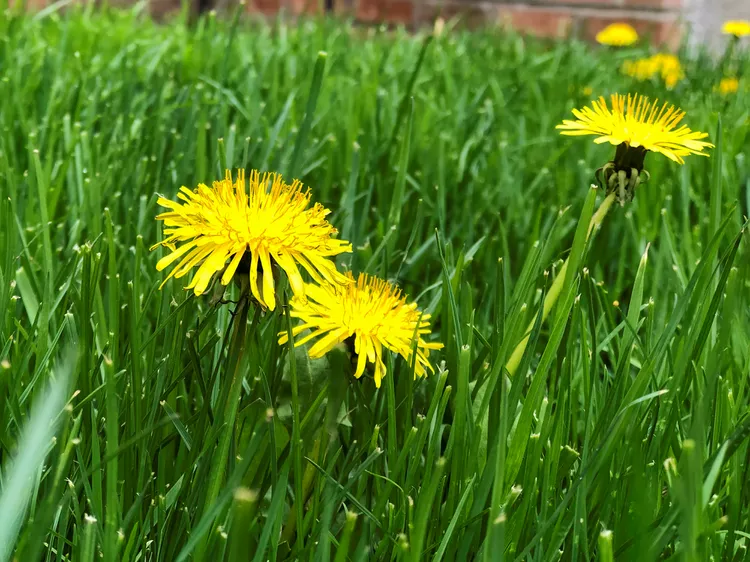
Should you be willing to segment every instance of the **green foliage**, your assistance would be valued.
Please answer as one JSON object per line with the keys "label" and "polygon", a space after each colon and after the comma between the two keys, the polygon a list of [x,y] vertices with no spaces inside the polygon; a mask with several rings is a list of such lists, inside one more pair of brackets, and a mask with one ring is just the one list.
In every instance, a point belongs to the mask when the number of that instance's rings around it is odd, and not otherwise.
{"label": "green foliage", "polygon": [[[714,92],[721,69],[703,54],[685,62],[686,79],[668,92],[657,82],[635,84],[617,72],[623,58],[645,52],[596,49],[575,41],[549,44],[490,29],[473,33],[450,31],[439,37],[360,28],[328,20],[263,24],[212,17],[158,25],[132,12],[69,7],[31,14],[0,13],[0,537],[0,561],[349,560],[743,560],[750,540],[750,255],[745,221],[750,205],[747,98]],[[156,197],[222,177],[224,166],[255,168],[301,177],[356,249],[340,265],[393,279],[433,317],[434,334],[446,347],[432,356],[437,373],[416,381],[402,358],[390,358],[381,390],[368,375],[356,381],[344,346],[315,361],[276,342],[291,324],[283,306],[273,314],[184,292],[181,279],[162,284],[150,246],[161,238]],[[646,160],[651,177],[628,207],[612,207],[595,237],[585,241],[586,225],[602,196],[589,189],[594,170],[611,158],[612,147],[559,136],[553,127],[588,100],[586,86],[596,95],[637,90],[681,105],[691,128],[712,133],[712,158],[689,157],[682,167],[653,154]],[[557,306],[543,323],[537,311],[569,254]],[[529,337],[512,377],[503,369],[515,346]],[[749,67],[747,56],[737,49],[731,64],[738,70]]]}

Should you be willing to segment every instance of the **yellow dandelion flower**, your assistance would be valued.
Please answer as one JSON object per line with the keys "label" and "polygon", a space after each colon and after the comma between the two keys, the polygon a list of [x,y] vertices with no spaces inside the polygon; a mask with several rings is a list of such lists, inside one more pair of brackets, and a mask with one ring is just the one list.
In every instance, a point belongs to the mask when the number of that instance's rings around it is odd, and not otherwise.
{"label": "yellow dandelion flower", "polygon": [[622,66],[622,72],[641,81],[648,80],[657,75],[660,76],[668,88],[674,87],[684,76],[680,61],[675,55],[667,53],[659,53],[652,56],[632,61],[625,61]]}
{"label": "yellow dandelion flower", "polygon": [[624,61],[621,69],[623,73],[640,81],[649,80],[655,75],[657,70],[650,56],[649,58],[645,58],[634,60],[628,60]]}
{"label": "yellow dandelion flower", "polygon": [[657,100],[652,103],[646,96],[613,94],[611,98],[611,110],[602,96],[589,107],[572,110],[576,120],[565,120],[557,127],[563,135],[577,136],[582,135],[595,135],[594,143],[608,143],[617,146],[615,158],[596,172],[604,174],[608,191],[617,191],[621,205],[631,200],[640,181],[640,175],[644,170],[644,162],[647,151],[657,152],[680,164],[684,163],[683,157],[692,154],[708,156],[703,150],[714,146],[702,140],[707,137],[706,133],[693,131],[684,124],[678,127],[685,115],[683,111],[666,102],[660,107]]}
{"label": "yellow dandelion flower", "polygon": [[726,95],[736,93],[739,88],[739,80],[734,77],[724,77],[720,82],[716,88],[722,95]]}
{"label": "yellow dandelion flower", "polygon": [[[361,377],[368,362],[374,365],[375,386],[380,387],[381,381],[386,374],[386,369],[383,359],[383,347],[401,355],[410,363],[413,358],[414,338],[417,337],[415,371],[415,376],[425,376],[427,370],[434,372],[428,358],[430,350],[443,348],[442,344],[425,342],[423,337],[431,332],[429,323],[430,315],[421,313],[415,303],[409,303],[398,288],[383,280],[360,273],[356,284],[351,273],[347,271],[348,284],[324,284],[320,286],[307,285],[304,297],[295,296],[290,300],[291,316],[303,322],[291,331],[295,338],[309,328],[310,333],[296,340],[295,348],[313,340],[318,340],[308,351],[310,358],[320,358],[337,344],[353,338],[353,349],[357,357],[355,377]],[[288,342],[288,334],[282,331],[279,335],[279,343],[283,345]]]}
{"label": "yellow dandelion flower", "polygon": [[666,69],[668,70],[677,69],[681,69],[681,64],[678,57],[676,55],[669,53],[658,53],[651,56],[652,63],[656,66],[657,69],[662,70]]}
{"label": "yellow dandelion flower", "polygon": [[672,54],[666,53],[661,53],[651,56],[652,64],[656,67],[667,87],[672,88],[684,77],[684,73],[678,57]]}
{"label": "yellow dandelion flower", "polygon": [[[163,220],[165,239],[152,247],[166,246],[171,252],[156,263],[160,272],[182,257],[161,285],[172,277],[179,278],[199,266],[187,289],[201,296],[215,274],[222,270],[221,283],[226,286],[238,271],[249,274],[249,285],[255,299],[273,311],[275,307],[275,297],[273,264],[277,264],[286,274],[295,294],[303,294],[305,286],[298,265],[302,266],[316,282],[345,283],[349,281],[337,270],[330,258],[345,252],[351,252],[351,244],[331,237],[338,231],[325,220],[330,211],[318,203],[309,208],[311,196],[309,189],[304,191],[300,182],[296,180],[288,186],[280,175],[251,171],[249,179],[249,194],[246,189],[245,170],[239,170],[237,180],[233,182],[231,172],[227,170],[224,180],[213,182],[212,188],[200,183],[194,191],[182,186],[177,196],[184,204],[160,197],[157,203],[170,210],[157,216],[157,220]],[[262,296],[258,284],[259,272],[262,278]]]}
{"label": "yellow dandelion flower", "polygon": [[565,120],[557,127],[563,135],[598,135],[594,142],[599,144],[608,142],[614,146],[625,145],[630,148],[661,153],[677,163],[684,164],[683,157],[690,154],[708,155],[703,150],[714,146],[710,143],[699,140],[707,137],[706,133],[692,131],[685,125],[676,128],[685,115],[683,111],[666,102],[660,108],[657,100],[652,103],[646,96],[613,94],[611,98],[611,110],[607,105],[606,100],[602,97],[592,103],[592,107],[572,110],[576,120]]}
{"label": "yellow dandelion flower", "polygon": [[684,73],[679,69],[673,69],[669,70],[662,70],[661,74],[665,84],[668,89],[672,89],[677,83],[683,79]]}
{"label": "yellow dandelion flower", "polygon": [[742,37],[750,35],[750,21],[744,20],[728,20],[730,21],[725,21],[722,27],[722,32],[725,34],[732,35],[736,37]]}
{"label": "yellow dandelion flower", "polygon": [[609,25],[597,33],[595,38],[598,43],[611,46],[628,46],[633,44],[639,39],[638,34],[632,26],[626,23],[618,22]]}

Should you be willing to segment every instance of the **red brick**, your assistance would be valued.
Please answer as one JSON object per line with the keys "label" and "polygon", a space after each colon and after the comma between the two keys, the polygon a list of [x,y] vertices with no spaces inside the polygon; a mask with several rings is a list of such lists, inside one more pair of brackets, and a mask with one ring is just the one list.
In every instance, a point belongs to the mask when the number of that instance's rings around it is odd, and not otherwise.
{"label": "red brick", "polygon": [[430,24],[433,25],[438,16],[447,21],[455,21],[458,26],[472,29],[486,24],[490,17],[490,13],[485,4],[462,4],[453,3],[434,8],[436,11],[436,16],[430,19]]}
{"label": "red brick", "polygon": [[266,15],[273,15],[280,11],[281,5],[281,0],[247,0],[246,8],[248,12],[258,13]]}
{"label": "red brick", "polygon": [[356,4],[355,0],[333,0],[333,9],[334,13],[345,16],[354,15],[356,12],[355,8]]}
{"label": "red brick", "polygon": [[322,13],[322,0],[289,0],[287,5],[291,12],[296,15],[308,14],[309,15]]}
{"label": "red brick", "polygon": [[590,10],[585,11],[580,12],[582,34],[585,39],[594,41],[597,33],[608,25],[615,22],[624,22],[632,25],[643,38],[649,37],[654,44],[664,44],[671,47],[675,47],[679,45],[681,30],[677,15],[670,13],[638,12],[627,11],[615,12],[594,12]]}
{"label": "red brick", "polygon": [[414,5],[412,0],[390,0],[381,5],[380,18],[389,23],[410,27],[414,20]]}
{"label": "red brick", "polygon": [[532,7],[520,5],[498,6],[497,13],[498,21],[503,25],[511,27],[518,31],[542,37],[565,37],[570,34],[574,21],[574,10],[570,8],[550,8]]}
{"label": "red brick", "polygon": [[381,12],[381,8],[382,0],[356,0],[356,19],[365,22],[375,22],[379,20]]}

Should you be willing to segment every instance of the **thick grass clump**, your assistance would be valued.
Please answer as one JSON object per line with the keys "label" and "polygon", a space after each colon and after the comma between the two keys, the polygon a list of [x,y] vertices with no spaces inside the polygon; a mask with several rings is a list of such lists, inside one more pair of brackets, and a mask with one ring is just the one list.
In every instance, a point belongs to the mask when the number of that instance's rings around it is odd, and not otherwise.
{"label": "thick grass clump", "polygon": [[[747,52],[738,41],[723,59],[681,52],[684,76],[669,90],[658,75],[642,83],[619,73],[623,60],[649,55],[648,48],[596,49],[578,42],[543,43],[494,29],[470,33],[447,28],[438,36],[358,28],[328,20],[260,25],[233,16],[156,24],[136,13],[70,8],[0,17],[0,562],[348,560],[636,560],[739,561],[747,558],[750,526],[750,255],[745,217],[749,214]],[[280,275],[274,312],[246,299],[240,283],[196,297],[183,279],[168,280],[154,267],[165,250],[148,250],[164,237],[156,198],[223,178],[225,168],[269,170],[304,181],[354,252],[336,257],[340,268],[392,280],[431,318],[434,375],[414,378],[414,365],[386,352],[386,374],[378,390],[370,370],[354,379],[355,360],[345,344],[317,359],[277,341],[297,323],[289,314],[290,287]],[[691,157],[681,166],[655,153],[648,156],[649,181],[638,185],[633,202],[595,213],[605,194],[591,187],[595,170],[612,158],[614,147],[559,135],[554,127],[596,96],[637,91],[681,106],[692,129],[709,132],[710,158]],[[740,76],[738,93],[719,92],[720,80]],[[537,312],[556,298],[544,320]]]}

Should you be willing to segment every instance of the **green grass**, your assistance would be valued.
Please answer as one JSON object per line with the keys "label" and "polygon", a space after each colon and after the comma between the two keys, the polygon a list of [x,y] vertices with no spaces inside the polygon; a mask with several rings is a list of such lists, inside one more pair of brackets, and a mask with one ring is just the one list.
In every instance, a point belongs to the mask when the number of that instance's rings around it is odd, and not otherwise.
{"label": "green grass", "polygon": [[[613,52],[574,42],[548,44],[490,29],[471,34],[454,30],[436,38],[321,21],[263,25],[225,18],[157,25],[133,12],[104,12],[69,7],[69,11],[0,15],[0,562],[54,561],[441,560],[632,560],[741,561],[750,556],[750,255],[745,221],[750,203],[748,171],[749,111],[746,95],[721,96],[713,90],[721,71],[705,53],[684,58],[687,79],[668,92],[658,82],[635,84],[617,72],[623,59],[646,51]],[[343,351],[314,362],[277,344],[275,334],[289,327],[283,309],[269,315],[189,296],[180,280],[161,285],[150,246],[161,238],[156,193],[174,198],[178,188],[222,177],[224,165],[277,171],[304,180],[355,249],[340,265],[393,279],[433,317],[434,334],[446,347],[433,355],[436,375],[415,381],[402,358],[388,358],[389,373],[379,391],[369,377],[354,381]],[[595,169],[611,158],[613,148],[558,135],[553,126],[589,100],[585,86],[597,95],[636,90],[680,104],[691,128],[709,132],[717,149],[679,166],[653,153],[646,159],[651,178],[627,207],[614,206],[588,244],[584,228],[603,196],[589,189]],[[532,320],[566,257],[571,259],[555,305],[545,322]],[[502,370],[530,323],[529,343],[511,378]],[[738,49],[726,64],[746,70],[749,58]]]}

